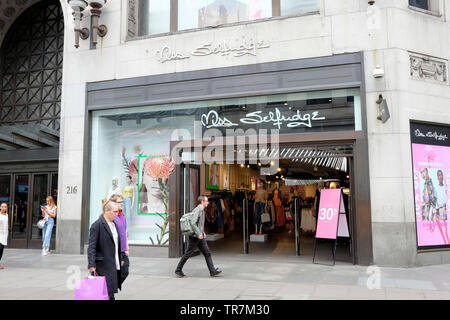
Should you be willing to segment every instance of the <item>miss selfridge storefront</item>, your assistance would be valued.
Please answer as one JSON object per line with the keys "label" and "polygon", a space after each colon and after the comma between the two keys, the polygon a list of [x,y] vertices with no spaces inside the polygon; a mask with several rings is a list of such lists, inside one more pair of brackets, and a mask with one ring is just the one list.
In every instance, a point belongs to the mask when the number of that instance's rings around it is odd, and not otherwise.
{"label": "miss selfridge storefront", "polygon": [[[372,246],[368,156],[363,66],[363,54],[355,53],[334,56],[232,67],[91,83],[87,87],[88,129],[84,137],[87,141],[84,162],[84,197],[82,242],[87,245],[89,226],[97,219],[101,209],[101,200],[115,193],[124,195],[124,210],[128,217],[130,243],[137,252],[166,249],[168,257],[178,257],[182,252],[182,239],[179,229],[179,218],[186,209],[186,195],[183,188],[184,170],[191,159],[186,160],[186,154],[178,158],[180,141],[197,149],[184,148],[182,152],[200,150],[211,143],[211,130],[216,130],[214,136],[233,128],[236,139],[250,131],[262,137],[261,131],[270,135],[270,129],[279,129],[278,145],[329,145],[350,146],[347,156],[351,185],[351,219],[353,262],[365,265],[373,263]],[[183,58],[169,53],[161,53],[161,63]],[[227,138],[215,140],[216,145],[228,146],[234,144]]]}

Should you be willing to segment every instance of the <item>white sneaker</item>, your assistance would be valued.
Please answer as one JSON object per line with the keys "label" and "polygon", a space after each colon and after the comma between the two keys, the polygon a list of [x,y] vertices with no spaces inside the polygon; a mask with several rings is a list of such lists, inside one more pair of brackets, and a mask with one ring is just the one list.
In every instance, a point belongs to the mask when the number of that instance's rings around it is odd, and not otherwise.
{"label": "white sneaker", "polygon": [[46,249],[44,248],[43,247],[41,254],[43,256],[47,255]]}
{"label": "white sneaker", "polygon": [[49,247],[46,247],[46,251],[47,255],[51,253],[50,252]]}

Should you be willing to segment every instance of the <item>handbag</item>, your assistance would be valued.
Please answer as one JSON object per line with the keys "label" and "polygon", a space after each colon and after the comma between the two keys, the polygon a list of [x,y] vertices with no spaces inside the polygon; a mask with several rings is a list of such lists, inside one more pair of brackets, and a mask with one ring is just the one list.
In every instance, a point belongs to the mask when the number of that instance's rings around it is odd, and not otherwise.
{"label": "handbag", "polygon": [[106,278],[103,276],[90,276],[88,277],[77,281],[75,289],[74,300],[109,300],[108,290],[107,292]]}
{"label": "handbag", "polygon": [[37,223],[37,227],[40,229],[43,229],[45,225],[46,221],[44,219],[40,219]]}
{"label": "handbag", "polygon": [[261,222],[263,223],[267,223],[271,221],[271,219],[269,213],[265,212],[266,213],[261,214]]}
{"label": "handbag", "polygon": [[294,220],[293,219],[290,209],[285,208],[287,209],[285,209],[285,214],[286,220],[290,221]]}

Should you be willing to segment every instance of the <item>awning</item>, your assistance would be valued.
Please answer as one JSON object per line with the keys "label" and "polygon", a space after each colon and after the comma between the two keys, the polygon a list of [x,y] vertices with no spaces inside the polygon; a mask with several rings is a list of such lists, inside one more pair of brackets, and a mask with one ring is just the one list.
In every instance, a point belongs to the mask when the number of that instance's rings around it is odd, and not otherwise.
{"label": "awning", "polygon": [[22,124],[20,125],[0,125],[0,150],[7,150],[7,151],[28,149],[57,148],[59,147],[59,131],[57,131],[40,124]]}

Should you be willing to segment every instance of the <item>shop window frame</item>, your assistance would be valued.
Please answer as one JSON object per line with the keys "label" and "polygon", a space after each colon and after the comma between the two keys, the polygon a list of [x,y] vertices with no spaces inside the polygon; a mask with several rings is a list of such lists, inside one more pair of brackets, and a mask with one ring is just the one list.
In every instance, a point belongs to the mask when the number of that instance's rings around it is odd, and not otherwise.
{"label": "shop window frame", "polygon": [[[139,23],[137,17],[138,14],[135,9],[134,12],[130,12],[130,2],[135,1],[137,5],[140,0],[128,0],[127,7],[127,17],[128,21],[127,30],[126,41],[137,40],[160,37],[177,34],[187,33],[206,30],[235,26],[244,25],[269,21],[282,20],[290,18],[307,16],[320,14],[321,0],[316,0],[317,6],[317,10],[309,12],[298,14],[281,15],[281,0],[272,0],[272,17],[223,24],[198,28],[194,28],[181,30],[178,30],[178,0],[170,0],[170,27],[168,32],[153,34],[139,35]],[[136,23],[134,30],[131,29],[130,22]]]}
{"label": "shop window frame", "polygon": [[408,8],[411,10],[422,13],[439,18],[443,18],[444,6],[444,1],[442,0],[427,0],[427,5],[428,9],[424,9],[414,5],[408,0]]}

